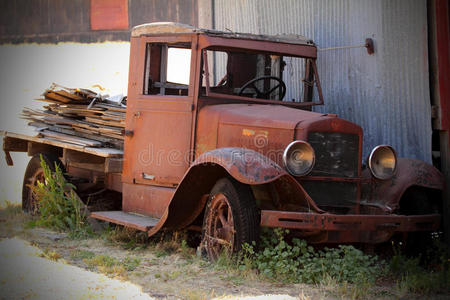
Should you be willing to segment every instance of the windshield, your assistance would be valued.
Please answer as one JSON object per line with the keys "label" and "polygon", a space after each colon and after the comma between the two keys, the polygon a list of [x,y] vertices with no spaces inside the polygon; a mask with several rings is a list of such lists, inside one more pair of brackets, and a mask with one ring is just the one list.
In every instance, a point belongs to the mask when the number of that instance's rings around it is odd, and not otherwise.
{"label": "windshield", "polygon": [[313,92],[316,75],[315,63],[312,59],[299,57],[285,56],[278,54],[247,52],[240,50],[233,51],[211,50],[203,50],[204,73],[202,93],[205,95],[226,95],[269,100],[282,100],[292,102],[310,102],[316,100]]}

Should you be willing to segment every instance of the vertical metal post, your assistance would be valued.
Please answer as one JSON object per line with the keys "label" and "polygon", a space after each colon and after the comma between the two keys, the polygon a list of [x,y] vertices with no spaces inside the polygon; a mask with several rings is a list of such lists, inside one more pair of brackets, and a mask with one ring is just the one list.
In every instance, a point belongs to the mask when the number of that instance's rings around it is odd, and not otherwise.
{"label": "vertical metal post", "polygon": [[450,145],[450,122],[449,118],[450,112],[450,47],[450,29],[449,4],[447,0],[432,0],[428,2],[428,18],[429,36],[430,40],[429,44],[430,66],[430,80],[432,103],[437,112],[436,118],[433,123],[433,129],[439,131],[440,156],[441,170],[445,178],[445,187],[442,199],[443,203],[443,214],[445,241],[450,245]]}
{"label": "vertical metal post", "polygon": [[168,55],[168,47],[167,45],[163,45],[161,48],[161,58],[160,77],[161,86],[160,89],[160,95],[165,95],[165,89],[167,82],[167,75]]}

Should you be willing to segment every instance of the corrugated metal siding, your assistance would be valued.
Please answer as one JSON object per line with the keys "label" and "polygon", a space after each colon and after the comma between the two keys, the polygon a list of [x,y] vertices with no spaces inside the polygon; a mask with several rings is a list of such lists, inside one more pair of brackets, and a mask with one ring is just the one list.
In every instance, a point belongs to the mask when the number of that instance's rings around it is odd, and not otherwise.
{"label": "corrugated metal siding", "polygon": [[[326,104],[315,111],[336,113],[341,117],[361,125],[364,130],[364,158],[377,144],[392,144],[400,156],[417,158],[431,163],[431,111],[429,93],[427,35],[427,13],[425,0],[380,1],[364,0],[248,0],[244,1],[213,0],[213,25],[215,29],[268,34],[293,33],[304,35],[313,39],[320,48],[348,45],[363,45],[366,37],[374,38],[375,46],[375,54],[369,56],[364,48],[336,50],[319,52],[318,67]],[[296,80],[300,80],[303,74],[294,74]]]}

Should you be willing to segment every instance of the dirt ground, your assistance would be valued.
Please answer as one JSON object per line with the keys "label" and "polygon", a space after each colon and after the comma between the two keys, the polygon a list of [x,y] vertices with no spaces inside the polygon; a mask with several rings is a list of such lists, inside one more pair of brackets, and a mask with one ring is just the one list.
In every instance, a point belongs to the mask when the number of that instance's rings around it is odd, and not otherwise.
{"label": "dirt ground", "polygon": [[[260,278],[255,273],[239,274],[233,269],[210,263],[195,255],[195,249],[177,244],[166,243],[161,247],[151,240],[147,244],[131,242],[120,242],[119,234],[100,234],[90,238],[80,239],[73,239],[64,234],[53,232],[49,230],[29,226],[31,217],[20,212],[19,207],[11,208],[4,210],[0,210],[0,241],[10,238],[17,238],[28,242],[42,251],[41,257],[60,262],[80,268],[104,274],[117,279],[130,282],[141,287],[143,292],[156,299],[320,299],[350,299],[356,297],[354,286],[339,287],[334,285],[277,284]],[[399,299],[400,295],[394,285],[367,291],[359,298]],[[95,258],[99,257],[122,262],[113,268],[108,266],[105,262],[95,264]]]}
{"label": "dirt ground", "polygon": [[18,238],[0,240],[0,266],[2,266],[0,273],[0,299],[62,299],[61,294],[66,299],[86,299],[90,298],[101,299],[122,299],[151,300],[152,298],[141,291],[140,287],[131,283],[109,278],[104,275],[92,272],[64,263],[63,260],[59,261],[50,260],[45,257],[45,253],[35,247],[31,246],[28,242]]}

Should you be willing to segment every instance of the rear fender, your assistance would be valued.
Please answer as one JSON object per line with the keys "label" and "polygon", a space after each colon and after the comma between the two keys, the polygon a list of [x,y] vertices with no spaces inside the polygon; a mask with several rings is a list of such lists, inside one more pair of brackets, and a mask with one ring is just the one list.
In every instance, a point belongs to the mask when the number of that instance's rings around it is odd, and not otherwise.
{"label": "rear fender", "polygon": [[362,177],[370,180],[370,184],[365,186],[363,189],[362,201],[377,206],[386,212],[391,213],[398,209],[401,198],[407,189],[413,186],[417,186],[437,190],[443,190],[444,186],[444,177],[435,167],[422,161],[406,158],[399,158],[396,173],[393,178],[386,180],[379,180],[372,177],[369,170],[365,170]]}
{"label": "rear fender", "polygon": [[296,195],[299,201],[304,201],[306,206],[311,208],[311,211],[321,211],[314,203],[298,182],[282,168],[270,159],[259,153],[252,150],[241,148],[220,148],[203,154],[193,163],[185,175],[177,189],[163,217],[164,228],[171,229],[180,229],[185,227],[192,223],[202,212],[205,206],[210,191],[216,182],[221,178],[229,176],[244,184],[253,185],[267,184],[279,180],[287,183]]}

